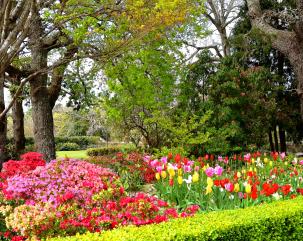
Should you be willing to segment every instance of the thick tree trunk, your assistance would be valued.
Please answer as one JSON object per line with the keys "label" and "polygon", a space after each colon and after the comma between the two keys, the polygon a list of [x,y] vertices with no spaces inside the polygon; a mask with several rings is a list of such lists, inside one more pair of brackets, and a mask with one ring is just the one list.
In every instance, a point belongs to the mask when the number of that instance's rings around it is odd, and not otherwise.
{"label": "thick tree trunk", "polygon": [[[32,116],[34,127],[34,134],[35,144],[38,152],[43,153],[45,160],[49,161],[56,158],[55,149],[55,143],[53,121],[52,109],[49,98],[47,86],[47,73],[43,73],[31,79],[30,84],[30,93],[32,108]],[[48,50],[44,46],[42,41],[42,37],[44,36],[42,23],[37,9],[35,9],[34,16],[32,24],[32,31],[29,37],[30,41],[30,47],[32,55],[31,69],[35,72],[46,68],[47,64]]]}
{"label": "thick tree trunk", "polygon": [[[30,81],[30,91],[32,107],[32,116],[34,127],[34,134],[35,144],[38,152],[43,153],[45,160],[49,161],[56,158],[55,151],[55,143],[53,121],[52,108],[50,104],[48,93],[47,84],[47,74],[41,74]],[[33,56],[32,67],[36,70],[40,69],[45,67],[47,63],[47,52],[41,49],[39,50],[37,49],[32,51]]]}
{"label": "thick tree trunk", "polygon": [[42,153],[47,161],[49,161],[56,158],[55,149],[54,131],[53,124],[52,108],[51,107],[47,95],[47,91],[46,87],[40,86],[39,91],[36,83],[32,82],[31,87],[32,115],[34,126],[34,134],[35,144],[38,152]]}
{"label": "thick tree trunk", "polygon": [[279,125],[279,131],[280,147],[280,151],[282,152],[286,152],[286,137],[285,132]]}
{"label": "thick tree trunk", "polygon": [[24,124],[24,113],[21,99],[19,99],[15,101],[12,108],[13,128],[13,134],[14,140],[15,152],[19,155],[24,151],[25,147],[25,143]]}
{"label": "thick tree trunk", "polygon": [[[2,165],[7,159],[6,149],[7,133],[7,120],[5,116],[4,118],[0,119],[0,169],[2,169]],[[4,75],[0,76],[0,113],[5,109],[4,90]]]}

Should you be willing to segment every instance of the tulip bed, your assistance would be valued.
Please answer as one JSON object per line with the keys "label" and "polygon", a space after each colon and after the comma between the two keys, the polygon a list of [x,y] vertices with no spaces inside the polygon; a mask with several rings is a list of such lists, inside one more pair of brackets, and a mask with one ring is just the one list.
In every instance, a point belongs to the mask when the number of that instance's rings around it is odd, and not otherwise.
{"label": "tulip bed", "polygon": [[147,156],[145,160],[156,172],[155,176],[157,180],[155,186],[158,196],[166,201],[182,210],[189,204],[197,204],[203,211],[241,208],[270,202],[274,200],[285,199],[291,199],[303,194],[303,161],[281,153],[262,154],[258,152],[253,154],[240,155],[236,155],[232,157],[216,157],[207,155],[194,161],[188,159],[179,155],[163,157],[158,159],[153,159]]}

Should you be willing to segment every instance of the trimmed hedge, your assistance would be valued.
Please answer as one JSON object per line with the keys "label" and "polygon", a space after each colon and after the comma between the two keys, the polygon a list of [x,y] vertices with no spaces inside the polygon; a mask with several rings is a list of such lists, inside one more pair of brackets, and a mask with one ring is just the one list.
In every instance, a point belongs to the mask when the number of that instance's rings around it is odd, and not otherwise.
{"label": "trimmed hedge", "polygon": [[57,150],[60,151],[74,151],[79,150],[81,149],[79,145],[76,143],[72,143],[66,142],[68,143],[59,143],[56,147]]}
{"label": "trimmed hedge", "polygon": [[99,144],[100,144],[100,137],[96,136],[71,136],[69,137],[55,137],[56,146],[57,145],[63,144],[66,143],[76,143],[78,146],[79,144],[80,149],[85,149],[90,146],[95,146]]}
{"label": "trimmed hedge", "polygon": [[129,145],[123,146],[119,146],[119,145],[117,146],[104,147],[98,148],[91,148],[87,150],[87,155],[92,157],[95,156],[99,156],[110,155],[114,154],[118,152],[127,152],[127,153],[135,150],[135,147]]}
{"label": "trimmed hedge", "polygon": [[303,198],[301,197],[293,200],[280,201],[244,209],[231,210],[212,212],[205,214],[199,214],[190,218],[180,218],[164,223],[149,225],[138,227],[125,227],[101,233],[90,233],[83,235],[78,235],[71,237],[60,238],[60,237],[49,239],[52,241],[106,241],[110,240],[129,241],[165,241],[187,241],[226,240],[261,240],[268,240],[272,241],[279,240],[301,240],[303,233]]}

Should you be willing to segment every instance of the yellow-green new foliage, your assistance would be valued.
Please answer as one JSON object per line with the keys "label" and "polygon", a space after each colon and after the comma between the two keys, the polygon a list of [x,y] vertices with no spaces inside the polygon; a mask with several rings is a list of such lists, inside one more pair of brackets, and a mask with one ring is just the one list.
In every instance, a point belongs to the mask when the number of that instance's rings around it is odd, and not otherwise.
{"label": "yellow-green new foliage", "polygon": [[223,240],[263,240],[268,240],[272,241],[277,240],[302,240],[303,234],[303,199],[302,197],[292,200],[280,201],[244,209],[222,211],[200,214],[190,218],[182,218],[173,220],[169,222],[154,225],[150,225],[139,227],[126,227],[104,232],[100,234],[96,233],[89,233],[85,235],[78,235],[73,237],[57,238],[51,239],[51,241],[126,241],[188,241]]}

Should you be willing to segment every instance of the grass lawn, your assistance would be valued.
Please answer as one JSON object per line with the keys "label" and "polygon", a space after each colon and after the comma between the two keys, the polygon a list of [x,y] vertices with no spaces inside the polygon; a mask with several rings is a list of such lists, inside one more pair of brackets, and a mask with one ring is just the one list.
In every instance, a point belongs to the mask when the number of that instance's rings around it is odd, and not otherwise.
{"label": "grass lawn", "polygon": [[62,157],[64,158],[65,157],[79,159],[84,159],[88,157],[86,153],[86,150],[80,150],[78,151],[58,151],[56,152],[57,158],[62,158]]}

